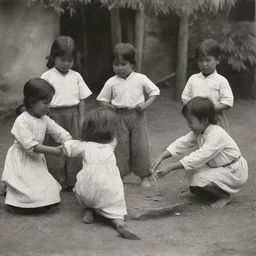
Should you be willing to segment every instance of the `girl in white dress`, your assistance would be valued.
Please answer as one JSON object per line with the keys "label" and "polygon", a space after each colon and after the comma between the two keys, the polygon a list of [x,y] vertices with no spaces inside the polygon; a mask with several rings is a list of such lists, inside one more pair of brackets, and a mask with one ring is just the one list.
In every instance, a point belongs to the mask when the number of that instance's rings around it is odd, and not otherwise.
{"label": "girl in white dress", "polygon": [[[190,191],[199,195],[209,193],[216,196],[217,200],[211,205],[214,208],[220,208],[226,205],[231,199],[231,194],[238,192],[240,187],[246,182],[248,175],[248,168],[246,160],[241,155],[241,153],[236,143],[225,130],[216,124],[216,112],[213,104],[208,98],[196,97],[188,102],[182,109],[182,114],[186,119],[191,130],[189,133],[173,142],[156,160],[153,166],[153,178],[159,178],[164,176],[170,172],[179,169],[185,169],[189,179],[190,187]],[[174,156],[178,156],[194,148],[194,151],[178,161],[172,163],[165,168],[156,171],[157,166],[165,159]]]}
{"label": "girl in white dress", "polygon": [[24,94],[24,104],[26,107],[26,111],[19,115],[16,119],[12,128],[11,132],[14,137],[14,143],[9,149],[6,157],[2,180],[7,186],[7,190],[5,203],[13,209],[20,210],[26,208],[40,208],[44,207],[48,209],[53,205],[60,202],[60,193],[61,187],[48,171],[44,154],[53,154],[58,156],[62,154],[62,146],[56,147],[49,147],[42,144],[46,133],[51,134],[57,142],[63,143],[67,140],[72,138],[69,133],[62,128],[46,115],[49,110],[50,103],[55,91],[52,85],[46,81],[40,78],[35,78],[30,80],[25,84],[23,92]]}
{"label": "girl in white dress", "polygon": [[69,157],[74,157],[81,156],[83,159],[83,167],[77,175],[77,179],[74,190],[78,200],[79,204],[85,208],[85,212],[83,218],[83,223],[92,223],[94,219],[94,211],[110,220],[116,229],[122,237],[130,239],[139,239],[138,236],[128,229],[123,217],[127,214],[123,185],[116,163],[116,159],[114,154],[114,150],[116,145],[116,129],[117,123],[115,115],[113,111],[105,108],[99,108],[89,112],[85,121],[82,134],[83,141],[71,140],[64,143],[64,150]]}

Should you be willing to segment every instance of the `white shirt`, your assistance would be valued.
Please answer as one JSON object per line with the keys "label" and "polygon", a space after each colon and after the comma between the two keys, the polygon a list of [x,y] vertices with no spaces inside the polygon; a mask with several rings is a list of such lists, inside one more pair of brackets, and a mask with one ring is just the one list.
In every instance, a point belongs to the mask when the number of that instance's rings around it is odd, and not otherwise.
{"label": "white shirt", "polygon": [[146,75],[134,72],[133,72],[125,79],[115,76],[111,77],[105,84],[103,88],[97,98],[98,101],[110,102],[113,105],[119,108],[133,108],[137,105],[145,102],[145,97],[144,92],[150,97],[151,96],[160,95],[160,90]]}
{"label": "white shirt", "polygon": [[92,93],[84,81],[82,77],[79,73],[75,71],[70,69],[67,74],[64,75],[57,70],[56,68],[52,68],[42,74],[41,78],[46,80],[53,85],[55,89],[55,93],[52,100],[51,105],[52,107],[56,107],[71,106],[78,105],[80,101],[90,96]]}
{"label": "white shirt", "polygon": [[167,149],[171,154],[173,156],[177,156],[181,154],[194,147],[197,149],[191,153],[180,160],[185,170],[191,170],[196,169],[201,167],[206,163],[212,167],[220,167],[226,164],[230,163],[241,156],[240,150],[234,140],[230,136],[224,129],[217,125],[209,125],[206,129],[203,134],[198,135],[191,131],[187,134],[185,136],[181,137],[171,144]]}
{"label": "white shirt", "polygon": [[184,104],[194,97],[199,96],[203,97],[207,97],[211,99],[215,105],[217,105],[221,103],[227,105],[231,107],[233,106],[233,101],[234,99],[232,91],[228,82],[226,78],[222,76],[215,71],[214,73],[209,75],[205,77],[201,72],[197,74],[192,75],[187,82],[187,83],[184,89],[181,97]]}

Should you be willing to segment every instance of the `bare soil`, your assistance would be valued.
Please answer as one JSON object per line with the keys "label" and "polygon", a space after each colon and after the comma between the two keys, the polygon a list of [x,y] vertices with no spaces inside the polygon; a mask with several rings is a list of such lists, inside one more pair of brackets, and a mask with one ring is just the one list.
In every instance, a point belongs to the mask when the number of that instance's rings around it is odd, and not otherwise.
{"label": "bare soil", "polygon": [[[176,172],[159,181],[151,189],[143,189],[139,187],[137,177],[132,175],[124,179],[127,204],[129,214],[127,222],[131,229],[143,238],[138,241],[127,240],[119,237],[115,230],[105,221],[99,217],[94,224],[87,225],[82,223],[83,210],[79,206],[73,193],[62,193],[62,201],[59,212],[49,214],[33,215],[17,215],[7,212],[4,202],[4,197],[0,197],[0,225],[1,229],[0,244],[0,256],[37,256],[41,255],[52,256],[67,256],[102,255],[107,256],[134,255],[149,256],[164,255],[199,256],[203,255],[212,256],[256,256],[256,112],[255,102],[238,101],[228,114],[232,137],[236,140],[244,157],[248,160],[249,170],[249,179],[239,193],[235,195],[231,203],[222,209],[211,209],[208,201],[199,201],[191,195],[186,195],[188,188],[183,172]],[[181,104],[175,103],[170,99],[168,88],[162,88],[162,94],[147,112],[149,125],[152,160],[175,139],[188,131],[186,124],[180,113]],[[187,202],[191,203],[182,210],[171,214],[144,220],[133,220],[132,217],[148,208],[157,208]],[[0,123],[0,170],[2,171],[6,153],[13,140],[10,131],[14,118],[10,118]],[[97,105],[92,102],[91,106]]]}

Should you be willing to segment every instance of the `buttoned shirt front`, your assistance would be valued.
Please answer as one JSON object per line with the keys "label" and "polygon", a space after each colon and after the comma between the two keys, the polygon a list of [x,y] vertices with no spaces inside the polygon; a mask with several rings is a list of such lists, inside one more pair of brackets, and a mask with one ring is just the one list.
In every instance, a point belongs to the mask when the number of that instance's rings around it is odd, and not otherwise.
{"label": "buttoned shirt front", "polygon": [[41,78],[47,81],[52,84],[55,89],[55,93],[51,102],[51,107],[67,107],[71,106],[78,105],[80,101],[90,96],[92,93],[84,81],[81,75],[77,72],[73,70],[69,70],[67,74],[63,74],[59,72],[56,68],[53,68],[42,74]]}
{"label": "buttoned shirt front", "polygon": [[192,75],[189,79],[186,85],[182,94],[182,100],[184,104],[188,102],[191,99],[197,96],[206,97],[210,98],[213,102],[216,105],[221,104],[219,103],[227,105],[231,107],[233,106],[233,101],[234,99],[232,91],[228,82],[226,78],[222,76],[215,71],[214,73],[209,75],[205,77],[201,72],[197,74]]}
{"label": "buttoned shirt front", "polygon": [[145,102],[145,92],[149,96],[159,95],[160,91],[158,87],[146,76],[143,74],[133,72],[125,79],[115,76],[111,77],[105,84],[102,90],[98,96],[97,100],[111,103],[113,105],[118,108],[133,108],[137,105]]}

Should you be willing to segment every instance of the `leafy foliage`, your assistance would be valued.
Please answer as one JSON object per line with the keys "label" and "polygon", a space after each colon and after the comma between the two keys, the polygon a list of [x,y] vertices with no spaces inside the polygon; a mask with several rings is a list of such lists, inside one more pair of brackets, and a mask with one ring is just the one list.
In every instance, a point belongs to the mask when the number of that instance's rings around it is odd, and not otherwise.
{"label": "leafy foliage", "polygon": [[[225,15],[220,15],[209,18],[202,17],[194,21],[191,25],[190,33],[189,52],[189,58],[194,58],[195,49],[200,42],[207,38],[212,38],[217,40],[220,44],[221,49],[222,53],[222,59],[232,66],[233,69],[239,71],[243,69],[256,65],[256,36],[254,30],[254,23],[250,22],[240,22],[232,23],[228,21]],[[202,23],[205,26],[201,26]]]}
{"label": "leafy foliage", "polygon": [[64,12],[65,9],[69,10],[71,14],[73,14],[78,3],[82,3],[86,4],[95,3],[99,3],[106,6],[110,9],[115,8],[120,8],[143,9],[149,11],[153,11],[153,13],[158,14],[167,14],[172,11],[180,15],[183,11],[191,14],[200,9],[204,11],[215,12],[221,9],[228,8],[232,7],[235,4],[236,0],[27,0],[29,4],[39,3],[48,8],[50,8],[58,12]]}

